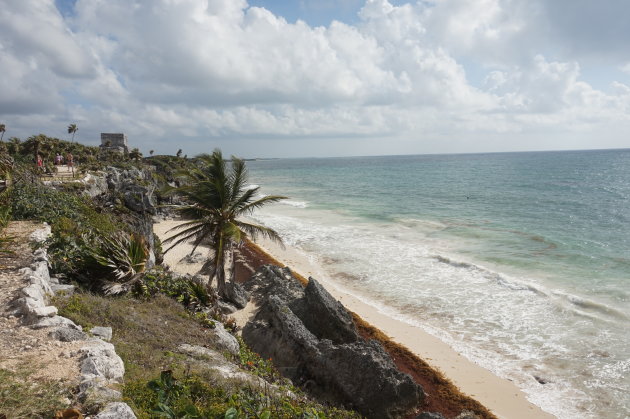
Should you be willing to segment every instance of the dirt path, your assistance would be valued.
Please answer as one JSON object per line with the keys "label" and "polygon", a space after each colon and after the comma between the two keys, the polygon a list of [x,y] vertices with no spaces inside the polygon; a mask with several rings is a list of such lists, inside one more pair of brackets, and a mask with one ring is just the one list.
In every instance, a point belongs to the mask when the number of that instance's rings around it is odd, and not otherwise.
{"label": "dirt path", "polygon": [[5,235],[15,237],[10,247],[12,253],[8,255],[0,254],[0,343],[0,369],[20,374],[20,378],[26,373],[30,382],[42,380],[47,380],[64,383],[70,388],[78,386],[79,368],[77,351],[84,342],[61,342],[51,339],[48,335],[49,329],[35,330],[21,324],[21,319],[14,314],[10,303],[20,296],[20,289],[29,284],[23,276],[19,269],[30,266],[32,259],[32,249],[28,238],[32,232],[41,228],[41,224],[24,221],[11,222],[5,231]]}

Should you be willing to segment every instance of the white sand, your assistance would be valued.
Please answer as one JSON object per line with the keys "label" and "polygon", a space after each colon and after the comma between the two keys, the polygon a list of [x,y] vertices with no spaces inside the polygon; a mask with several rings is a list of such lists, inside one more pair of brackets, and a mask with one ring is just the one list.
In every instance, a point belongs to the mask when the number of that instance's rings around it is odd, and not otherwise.
{"label": "white sand", "polygon": [[[181,259],[190,254],[193,248],[192,244],[182,243],[169,251],[165,254],[164,261],[173,271],[182,274],[189,274],[194,275],[200,270],[203,265],[203,261],[196,263],[180,263]],[[153,229],[155,234],[163,241],[178,231],[168,231],[181,224],[181,221],[173,220],[165,220],[154,224]],[[208,259],[209,249],[204,246],[200,246],[195,249],[195,253],[201,253],[204,259]],[[163,244],[163,250],[168,249],[171,244]]]}
{"label": "white sand", "polygon": [[[392,318],[380,312],[374,307],[366,304],[351,294],[341,289],[323,273],[323,269],[302,253],[290,247],[284,248],[268,240],[263,240],[256,243],[270,255],[306,278],[310,276],[315,278],[337,299],[367,322],[384,332],[390,339],[403,345],[435,368],[440,370],[464,393],[478,401],[500,418],[511,419],[537,419],[554,418],[554,416],[545,412],[527,400],[524,393],[511,382],[496,376],[489,371],[469,361],[443,342],[419,328]],[[165,261],[175,272],[195,274],[202,264],[178,264],[179,260],[191,251],[192,245],[181,245],[167,253]],[[165,232],[176,225],[179,221],[162,221],[154,225],[154,231],[162,240],[170,235]],[[251,316],[254,307],[248,307],[237,315],[241,323]],[[203,249],[206,255],[209,250]],[[201,247],[196,251],[202,251]]]}

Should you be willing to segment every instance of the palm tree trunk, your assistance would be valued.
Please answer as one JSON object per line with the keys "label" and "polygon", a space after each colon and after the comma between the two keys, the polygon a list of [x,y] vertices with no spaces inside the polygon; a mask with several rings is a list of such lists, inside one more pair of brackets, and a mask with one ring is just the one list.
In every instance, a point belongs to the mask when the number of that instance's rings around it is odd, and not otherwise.
{"label": "palm tree trunk", "polygon": [[[225,297],[225,255],[226,251],[225,246],[223,233],[219,231],[217,242],[216,240],[217,245],[215,257],[214,271],[214,275],[217,280],[217,291],[220,297]],[[212,279],[209,281],[212,282]]]}

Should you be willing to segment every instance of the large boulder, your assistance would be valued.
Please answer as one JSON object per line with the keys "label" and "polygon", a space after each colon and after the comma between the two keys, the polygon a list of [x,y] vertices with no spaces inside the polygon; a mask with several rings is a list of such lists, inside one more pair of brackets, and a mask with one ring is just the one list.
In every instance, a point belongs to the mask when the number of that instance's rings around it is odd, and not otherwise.
{"label": "large boulder", "polygon": [[[407,375],[397,370],[391,358],[377,341],[367,341],[359,337],[346,309],[331,297],[316,281],[312,279],[306,291],[287,284],[291,282],[302,288],[295,279],[290,280],[285,276],[288,272],[276,267],[264,267],[253,276],[258,283],[250,286],[262,307],[256,315],[243,329],[242,336],[246,343],[265,358],[271,358],[280,372],[320,400],[355,409],[369,418],[384,418],[399,417],[419,405],[424,396],[422,389]],[[263,290],[271,293],[265,295]]]}
{"label": "large boulder", "polygon": [[328,339],[336,343],[349,343],[357,341],[359,337],[351,315],[341,303],[333,298],[315,279],[309,277],[309,283],[305,289],[303,298],[292,303],[291,308],[302,321],[307,328],[320,339]]}
{"label": "large boulder", "polygon": [[119,402],[114,402],[106,405],[104,409],[94,416],[94,419],[137,419],[132,409],[125,403]]}
{"label": "large boulder", "polygon": [[270,295],[274,295],[281,299],[286,305],[291,302],[304,296],[304,288],[295,279],[288,267],[283,268],[273,265],[264,265],[257,270],[249,280],[243,284],[246,291],[250,292],[255,301],[263,301]]}
{"label": "large boulder", "polygon": [[232,303],[238,308],[240,309],[244,308],[247,304],[249,300],[249,293],[239,284],[233,281],[230,281],[225,284],[225,293],[224,298],[227,302]]}
{"label": "large boulder", "polygon": [[214,347],[222,351],[227,352],[233,355],[239,355],[240,346],[237,339],[224,328],[223,324],[219,322],[215,322],[215,327],[207,331],[209,335]]}
{"label": "large boulder", "polygon": [[[423,397],[423,391],[408,375],[398,371],[392,360],[379,343],[373,340],[356,342],[348,344],[336,345],[328,340],[322,340],[318,346],[319,356],[312,365],[311,371],[320,383],[328,383],[331,387],[336,389],[335,396],[347,402],[349,406],[356,409],[368,417],[375,418],[383,418],[398,417],[417,406]],[[328,384],[324,387],[328,392]]]}
{"label": "large boulder", "polygon": [[253,320],[248,322],[242,330],[242,337],[249,346],[265,358],[271,358],[278,371],[298,385],[303,384],[311,379],[306,370],[307,360],[317,354],[317,338],[304,325],[301,321],[284,303],[277,295],[271,295],[267,303],[263,305]]}

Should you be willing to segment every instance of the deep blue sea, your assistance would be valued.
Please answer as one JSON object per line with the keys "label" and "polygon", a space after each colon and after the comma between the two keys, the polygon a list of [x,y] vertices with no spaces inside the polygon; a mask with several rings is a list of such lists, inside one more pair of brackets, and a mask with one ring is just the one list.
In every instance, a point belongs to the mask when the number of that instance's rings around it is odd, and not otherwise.
{"label": "deep blue sea", "polygon": [[287,243],[322,263],[329,278],[391,316],[421,327],[445,341],[473,361],[514,382],[526,392],[530,400],[561,418],[630,418],[630,150],[580,151],[263,160],[248,162],[250,178],[266,194],[284,194],[291,198],[257,212],[253,217],[280,232]]}

